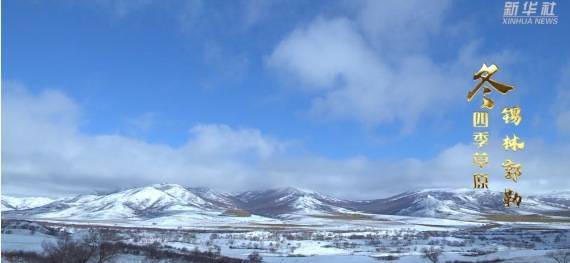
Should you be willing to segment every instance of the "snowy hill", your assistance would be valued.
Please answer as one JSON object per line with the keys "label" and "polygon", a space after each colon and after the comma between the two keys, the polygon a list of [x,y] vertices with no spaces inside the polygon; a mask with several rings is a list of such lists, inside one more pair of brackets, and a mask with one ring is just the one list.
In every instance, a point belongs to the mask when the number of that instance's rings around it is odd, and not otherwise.
{"label": "snowy hill", "polygon": [[179,185],[171,184],[159,184],[150,186],[130,189],[109,194],[95,195],[82,195],[72,198],[63,199],[32,209],[17,212],[21,215],[34,216],[46,218],[64,218],[87,219],[139,219],[150,218],[182,212],[192,212],[197,213],[213,211],[223,211],[229,208],[234,208],[232,201],[226,194],[219,194],[211,190],[186,188]]}
{"label": "snowy hill", "polygon": [[260,191],[250,191],[242,193],[236,196],[239,201],[241,201],[241,206],[246,210],[252,213],[269,216],[285,216],[297,214],[308,215],[316,215],[334,213],[342,213],[351,212],[348,208],[351,202],[339,199],[312,191],[296,188],[290,187]]}
{"label": "snowy hill", "polygon": [[21,210],[33,208],[42,206],[50,203],[55,201],[55,199],[48,198],[44,197],[21,197],[3,196],[1,201],[2,205],[1,210],[4,211],[17,210]]}
{"label": "snowy hill", "polygon": [[484,190],[460,189],[430,189],[404,193],[389,198],[358,202],[353,207],[353,209],[369,213],[382,214],[399,215],[421,217],[437,217],[441,218],[477,215],[496,214],[550,214],[569,209],[570,193],[566,192],[562,192],[555,195],[539,195],[524,197],[521,207],[517,208],[506,208],[503,204],[503,193],[498,191]]}
{"label": "snowy hill", "polygon": [[486,190],[456,189],[436,189],[408,192],[387,198],[364,201],[353,201],[340,199],[313,191],[295,188],[281,188],[232,194],[221,192],[206,188],[191,188],[173,184],[157,184],[149,186],[129,189],[108,194],[84,195],[56,200],[44,198],[22,198],[2,197],[3,213],[10,217],[90,220],[151,220],[159,222],[172,219],[183,221],[192,219],[196,222],[213,222],[227,219],[228,215],[236,214],[227,211],[240,211],[246,218],[240,220],[250,220],[291,219],[297,217],[302,217],[352,214],[356,213],[424,217],[449,218],[477,217],[492,214],[533,214],[569,216],[570,204],[570,191],[525,197],[520,208],[504,208],[501,192]]}

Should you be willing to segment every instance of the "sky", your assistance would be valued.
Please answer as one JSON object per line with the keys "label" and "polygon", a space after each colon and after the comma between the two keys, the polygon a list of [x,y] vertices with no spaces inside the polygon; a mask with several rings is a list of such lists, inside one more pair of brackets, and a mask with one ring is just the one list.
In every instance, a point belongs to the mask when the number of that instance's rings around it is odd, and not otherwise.
{"label": "sky", "polygon": [[[558,25],[502,25],[504,1],[449,1],[445,0],[367,1],[185,1],[123,0],[71,1],[4,0],[2,8],[2,193],[17,196],[59,196],[114,190],[160,183],[172,183],[234,192],[291,186],[315,190],[345,198],[368,199],[425,188],[472,188],[472,174],[478,171],[470,161],[477,150],[472,141],[472,112],[480,109],[480,97],[468,103],[465,95],[476,83],[471,76],[485,63],[500,66],[495,79],[516,86],[508,95],[491,94],[497,105],[491,112],[489,155],[490,190],[501,191],[508,186],[524,195],[570,189],[570,53],[570,9],[565,2],[557,1]],[[517,184],[504,179],[501,164],[507,157],[523,165],[523,174]],[[516,105],[522,108],[523,122],[517,127],[503,123],[500,109]],[[524,151],[513,153],[500,148],[503,136],[516,134],[527,143]]]}

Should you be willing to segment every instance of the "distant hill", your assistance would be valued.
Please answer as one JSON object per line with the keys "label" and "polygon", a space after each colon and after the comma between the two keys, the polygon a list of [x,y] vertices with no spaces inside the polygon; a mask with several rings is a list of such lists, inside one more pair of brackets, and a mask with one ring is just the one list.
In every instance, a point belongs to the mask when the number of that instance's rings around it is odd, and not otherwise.
{"label": "distant hill", "polygon": [[444,218],[457,218],[479,216],[494,214],[513,214],[565,215],[570,209],[570,191],[525,197],[520,208],[504,208],[501,192],[486,190],[452,189],[433,189],[402,193],[388,198],[362,201],[344,200],[313,191],[295,188],[281,188],[232,194],[205,188],[194,188],[173,184],[157,184],[148,186],[129,189],[107,194],[80,195],[72,198],[52,199],[36,197],[22,198],[3,196],[2,201],[3,216],[10,217],[91,220],[145,220],[152,219],[163,220],[193,218],[197,223],[201,220],[219,220],[218,216],[236,216],[227,211],[240,211],[239,217],[248,218],[251,214],[254,219],[283,219],[308,216],[326,217],[340,215],[353,215],[348,218],[359,218],[358,214],[371,214]]}

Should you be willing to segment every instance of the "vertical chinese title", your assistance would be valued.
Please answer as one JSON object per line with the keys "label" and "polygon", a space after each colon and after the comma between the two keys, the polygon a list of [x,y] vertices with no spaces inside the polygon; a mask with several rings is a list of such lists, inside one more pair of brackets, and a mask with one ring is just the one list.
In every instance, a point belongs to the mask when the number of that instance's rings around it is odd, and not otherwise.
{"label": "vertical chinese title", "polygon": [[[479,170],[473,174],[473,183],[475,189],[489,189],[489,174],[483,170],[489,163],[489,154],[485,151],[485,147],[489,142],[489,114],[496,104],[489,96],[493,89],[502,94],[506,94],[515,87],[490,79],[498,71],[498,67],[494,64],[490,66],[483,64],[480,70],[475,73],[473,79],[480,81],[472,90],[468,92],[467,99],[469,103],[482,88],[482,110],[473,112],[472,124],[475,130],[473,133],[473,141],[477,148],[472,158],[473,163]],[[517,183],[519,178],[522,174],[522,165],[510,159],[506,159],[502,164],[505,179]],[[517,126],[521,123],[522,119],[521,110],[520,106],[510,106],[505,108],[501,111],[505,124]],[[505,151],[510,151],[515,152],[524,149],[525,143],[514,133],[512,137],[508,135],[504,138],[502,146]],[[509,207],[513,204],[519,207],[523,197],[517,192],[508,188],[503,193],[504,206]]]}

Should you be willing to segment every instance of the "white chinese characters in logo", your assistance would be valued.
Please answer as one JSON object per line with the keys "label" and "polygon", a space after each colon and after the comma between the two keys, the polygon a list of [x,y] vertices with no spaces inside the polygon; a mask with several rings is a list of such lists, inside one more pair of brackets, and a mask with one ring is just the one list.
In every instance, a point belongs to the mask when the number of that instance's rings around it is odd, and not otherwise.
{"label": "white chinese characters in logo", "polygon": [[556,7],[556,2],[544,2],[542,3],[541,14],[543,16],[555,16],[554,9],[555,5]]}
{"label": "white chinese characters in logo", "polygon": [[[504,5],[503,16],[503,24],[558,24],[558,16],[555,12],[555,8],[558,4],[554,1],[545,1],[541,2],[537,1],[506,1]],[[523,11],[519,12],[519,7],[521,7]]]}
{"label": "white chinese characters in logo", "polygon": [[522,13],[526,15],[527,16],[535,15],[537,11],[537,8],[538,2],[528,1],[526,2],[524,2],[523,9]]}
{"label": "white chinese characters in logo", "polygon": [[506,3],[505,1],[504,12],[503,16],[517,16],[518,12],[519,2],[513,2],[507,1]]}

